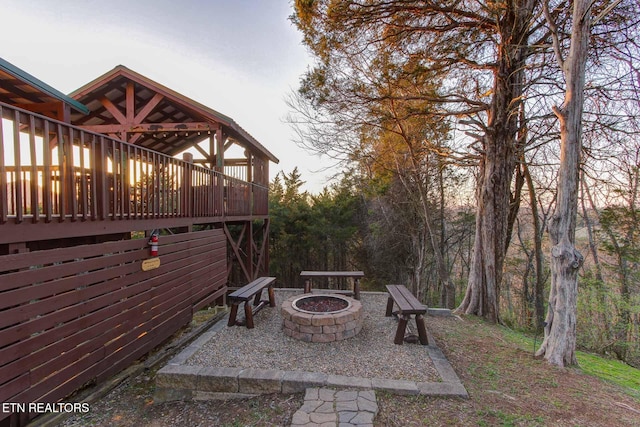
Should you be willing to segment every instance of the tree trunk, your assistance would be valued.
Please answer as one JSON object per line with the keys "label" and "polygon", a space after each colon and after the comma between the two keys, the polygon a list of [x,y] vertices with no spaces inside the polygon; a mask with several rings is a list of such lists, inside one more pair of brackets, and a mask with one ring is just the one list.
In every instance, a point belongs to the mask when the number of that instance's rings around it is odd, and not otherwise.
{"label": "tree trunk", "polygon": [[583,173],[581,184],[582,196],[581,198],[583,214],[588,234],[589,244],[589,248],[593,258],[596,271],[595,272],[595,276],[600,288],[604,282],[602,272],[602,268],[599,257],[597,244],[595,241],[593,229],[594,228],[584,201],[589,200],[591,209],[598,215],[598,211],[593,200]]}
{"label": "tree trunk", "polygon": [[438,180],[440,211],[440,241],[438,246],[440,251],[439,254],[440,259],[436,260],[438,268],[443,268],[445,271],[438,273],[441,280],[446,277],[446,281],[440,285],[442,285],[440,297],[440,303],[442,307],[453,309],[455,308],[455,291],[456,291],[454,282],[451,279],[451,274],[446,262],[445,259],[447,255],[445,246],[446,238],[445,204],[444,165],[440,162],[438,166]]}
{"label": "tree trunk", "polygon": [[534,296],[535,306],[536,328],[542,327],[544,318],[544,306],[543,299],[544,283],[542,237],[542,228],[538,211],[537,200],[534,184],[527,164],[523,162],[523,169],[528,188],[532,213],[532,217],[534,228],[534,248],[535,270],[535,283]]}
{"label": "tree trunk", "polygon": [[534,2],[530,0],[522,0],[505,3],[500,25],[501,33],[501,40],[494,77],[494,89],[483,144],[478,185],[475,238],[468,285],[465,296],[457,311],[481,316],[496,323],[499,319],[499,289],[509,233],[510,190],[511,182],[516,163],[516,151],[517,137],[520,125],[518,116],[527,52],[527,33]]}
{"label": "tree trunk", "polygon": [[562,106],[554,109],[560,125],[561,144],[560,148],[561,160],[559,171],[556,209],[549,224],[549,233],[551,241],[551,288],[543,343],[536,354],[545,358],[549,363],[560,366],[573,365],[578,364],[575,353],[576,343],[577,292],[578,269],[582,265],[583,257],[575,247],[575,231],[577,211],[577,202],[581,148],[581,123],[584,100],[585,71],[590,31],[590,23],[589,0],[575,0],[573,10],[573,24],[570,50],[566,61],[562,61],[558,43],[556,51],[565,76],[566,84],[565,98]]}

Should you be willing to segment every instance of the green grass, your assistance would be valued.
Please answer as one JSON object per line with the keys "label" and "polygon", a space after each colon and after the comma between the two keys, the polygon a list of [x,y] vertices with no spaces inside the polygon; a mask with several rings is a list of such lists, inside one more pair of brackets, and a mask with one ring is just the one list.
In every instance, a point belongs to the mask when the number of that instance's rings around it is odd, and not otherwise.
{"label": "green grass", "polygon": [[628,393],[638,399],[640,399],[640,370],[632,367],[622,362],[603,358],[599,356],[582,352],[577,352],[577,357],[580,368],[586,373],[621,386],[626,389]]}
{"label": "green grass", "polygon": [[[584,373],[618,385],[624,388],[628,394],[640,400],[640,369],[637,369],[617,360],[608,359],[598,355],[577,351],[576,354],[579,366]],[[542,337],[538,336],[535,342],[536,347],[534,347],[534,338],[508,328],[503,327],[503,336],[523,350],[533,354],[542,341]]]}

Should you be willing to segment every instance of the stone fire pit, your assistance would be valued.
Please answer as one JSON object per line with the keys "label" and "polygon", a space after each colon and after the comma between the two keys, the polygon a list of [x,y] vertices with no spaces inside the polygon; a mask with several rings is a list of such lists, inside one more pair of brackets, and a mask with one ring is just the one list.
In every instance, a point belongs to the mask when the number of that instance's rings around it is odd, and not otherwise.
{"label": "stone fire pit", "polygon": [[361,331],[363,318],[362,305],[359,301],[345,296],[318,294],[307,294],[302,296],[296,295],[284,301],[281,307],[281,312],[283,319],[283,328],[285,335],[307,342],[330,342],[343,340],[353,337]]}

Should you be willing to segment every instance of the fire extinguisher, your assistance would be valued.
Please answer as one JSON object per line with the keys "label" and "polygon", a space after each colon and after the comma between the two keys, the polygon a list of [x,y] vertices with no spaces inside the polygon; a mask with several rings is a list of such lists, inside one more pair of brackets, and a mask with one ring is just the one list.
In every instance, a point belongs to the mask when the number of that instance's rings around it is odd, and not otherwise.
{"label": "fire extinguisher", "polygon": [[154,257],[158,256],[158,236],[155,234],[153,234],[149,242],[150,246],[150,253],[152,257]]}

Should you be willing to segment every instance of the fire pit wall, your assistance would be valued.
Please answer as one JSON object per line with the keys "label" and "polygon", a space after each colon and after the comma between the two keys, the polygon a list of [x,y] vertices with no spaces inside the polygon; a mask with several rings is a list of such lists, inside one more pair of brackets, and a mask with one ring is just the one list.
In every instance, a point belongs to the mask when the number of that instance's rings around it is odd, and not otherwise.
{"label": "fire pit wall", "polygon": [[281,312],[283,319],[283,330],[286,335],[295,339],[307,342],[315,342],[324,343],[343,340],[353,337],[359,333],[362,327],[363,317],[362,304],[357,300],[346,297],[341,297],[349,302],[350,306],[344,310],[327,313],[312,313],[300,311],[293,307],[294,301],[300,298],[298,294],[284,301],[281,307]]}

